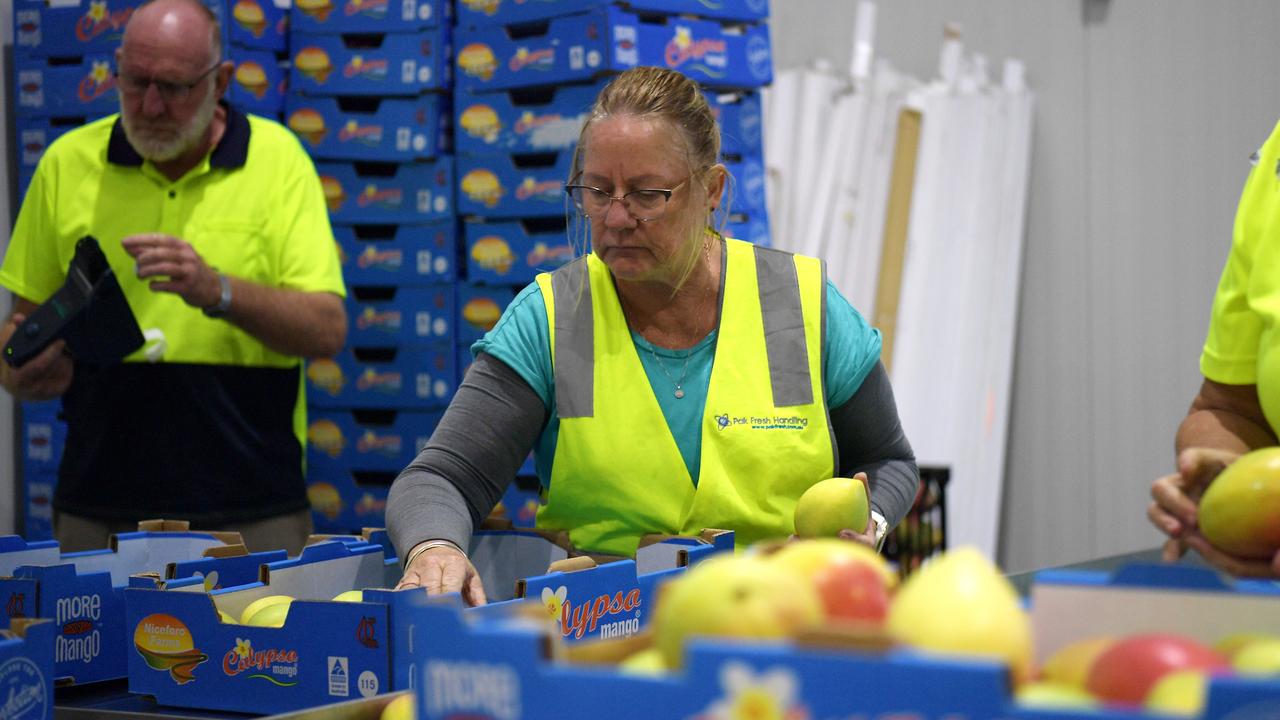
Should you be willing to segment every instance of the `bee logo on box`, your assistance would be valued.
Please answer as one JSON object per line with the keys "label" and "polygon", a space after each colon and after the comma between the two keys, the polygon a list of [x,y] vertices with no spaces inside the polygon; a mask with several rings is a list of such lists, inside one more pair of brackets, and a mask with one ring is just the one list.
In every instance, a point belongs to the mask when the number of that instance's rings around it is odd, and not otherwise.
{"label": "bee logo on box", "polygon": [[89,3],[88,11],[75,24],[75,34],[78,41],[87,42],[96,39],[104,33],[110,32],[114,35],[121,34],[133,11],[132,7],[122,8],[113,12],[108,12],[107,3],[103,0],[95,0]]}
{"label": "bee logo on box", "polygon": [[106,61],[94,61],[90,73],[82,78],[77,88],[77,100],[82,103],[90,103],[115,88],[115,77]]}
{"label": "bee logo on box", "polygon": [[726,42],[720,38],[693,39],[691,27],[677,25],[674,36],[668,43],[664,52],[664,60],[669,68],[676,69],[691,61],[691,68],[714,78],[723,77],[728,63]]}

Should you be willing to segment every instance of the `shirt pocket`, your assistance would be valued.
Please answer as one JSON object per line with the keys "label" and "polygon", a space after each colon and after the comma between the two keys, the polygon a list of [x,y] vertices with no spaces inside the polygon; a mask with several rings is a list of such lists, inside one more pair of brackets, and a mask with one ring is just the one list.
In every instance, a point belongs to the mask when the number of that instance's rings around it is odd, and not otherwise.
{"label": "shirt pocket", "polygon": [[207,264],[226,274],[264,284],[271,284],[273,263],[264,240],[264,224],[249,220],[223,219],[192,222],[188,227],[188,241]]}

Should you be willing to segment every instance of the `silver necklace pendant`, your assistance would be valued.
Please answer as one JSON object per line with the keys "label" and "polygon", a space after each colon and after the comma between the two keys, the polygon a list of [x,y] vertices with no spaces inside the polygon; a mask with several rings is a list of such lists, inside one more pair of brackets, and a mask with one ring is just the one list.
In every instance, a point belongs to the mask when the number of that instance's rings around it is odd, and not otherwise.
{"label": "silver necklace pendant", "polygon": [[682,388],[676,387],[674,391],[674,397],[677,399],[682,399],[685,393]]}

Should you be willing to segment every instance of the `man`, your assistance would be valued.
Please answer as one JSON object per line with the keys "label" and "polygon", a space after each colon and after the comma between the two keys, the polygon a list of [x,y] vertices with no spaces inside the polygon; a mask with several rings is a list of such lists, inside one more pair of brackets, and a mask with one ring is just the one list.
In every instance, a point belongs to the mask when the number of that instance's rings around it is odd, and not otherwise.
{"label": "man", "polygon": [[149,343],[120,364],[99,368],[69,357],[60,341],[19,369],[0,362],[0,383],[24,401],[61,397],[69,431],[54,499],[54,529],[64,551],[105,547],[108,534],[135,528],[137,520],[149,517],[187,518],[195,529],[239,529],[251,550],[284,549],[297,554],[312,526],[303,477],[305,413],[300,357],[333,356],[345,343],[346,324],[340,268],[318,176],[298,141],[279,124],[242,114],[221,101],[232,75],[233,64],[221,58],[221,35],[214,15],[197,0],[155,0],[134,12],[116,56],[120,113],[77,129],[54,142],[40,162],[22,207],[0,274],[0,283],[16,294],[14,313],[0,335],[5,343],[19,323],[62,285],[78,238],[96,236]]}

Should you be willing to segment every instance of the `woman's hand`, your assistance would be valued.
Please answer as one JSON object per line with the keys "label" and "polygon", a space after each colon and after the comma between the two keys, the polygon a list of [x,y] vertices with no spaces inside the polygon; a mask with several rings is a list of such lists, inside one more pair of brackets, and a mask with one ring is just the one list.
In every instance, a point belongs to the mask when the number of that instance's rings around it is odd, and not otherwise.
{"label": "woman's hand", "polygon": [[1153,525],[1171,538],[1164,544],[1162,558],[1168,562],[1176,561],[1187,549],[1186,537],[1196,532],[1199,499],[1212,480],[1228,465],[1239,457],[1239,453],[1211,448],[1191,447],[1180,453],[1177,460],[1177,472],[1160,478],[1153,482],[1151,490],[1153,502],[1149,505],[1147,515]]}
{"label": "woman's hand", "polygon": [[441,546],[430,548],[418,554],[406,569],[395,589],[423,587],[430,596],[450,592],[460,592],[465,602],[472,606],[483,605],[487,602],[481,579],[474,566],[466,556],[457,550],[449,547]]}

